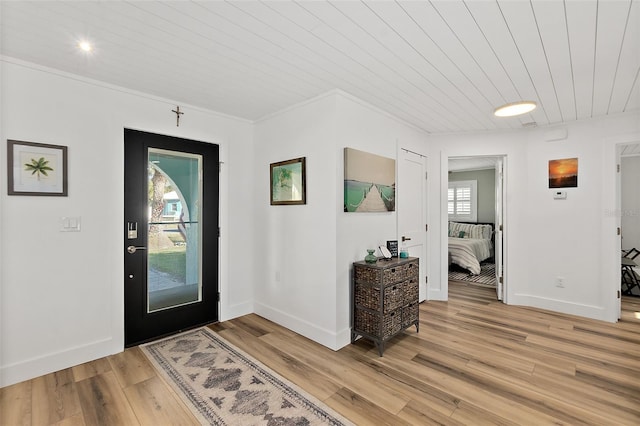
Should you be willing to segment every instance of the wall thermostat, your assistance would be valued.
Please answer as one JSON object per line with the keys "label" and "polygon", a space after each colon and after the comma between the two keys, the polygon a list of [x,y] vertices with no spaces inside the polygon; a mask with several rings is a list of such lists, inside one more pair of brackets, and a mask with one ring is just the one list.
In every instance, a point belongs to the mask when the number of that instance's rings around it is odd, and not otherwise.
{"label": "wall thermostat", "polygon": [[567,192],[565,191],[555,191],[554,194],[554,199],[566,199],[567,197]]}

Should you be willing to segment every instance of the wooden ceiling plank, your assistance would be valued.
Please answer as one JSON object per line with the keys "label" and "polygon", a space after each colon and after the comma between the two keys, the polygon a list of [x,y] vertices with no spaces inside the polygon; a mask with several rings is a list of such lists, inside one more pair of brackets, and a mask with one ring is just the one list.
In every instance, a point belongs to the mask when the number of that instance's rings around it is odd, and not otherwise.
{"label": "wooden ceiling plank", "polygon": [[517,2],[501,1],[499,5],[508,26],[513,41],[524,64],[535,89],[539,108],[544,111],[550,123],[558,123],[564,121],[559,105],[555,85],[552,79],[547,60],[544,47],[540,38],[536,21],[531,5],[527,2]]}
{"label": "wooden ceiling plank", "polygon": [[[513,102],[521,100],[528,100],[539,101],[535,88],[516,46],[513,41],[508,27],[496,2],[466,2],[465,4],[491,49],[497,59],[507,78],[503,81],[508,81],[510,86],[514,86],[515,94],[519,97],[512,99],[507,102]],[[549,120],[545,111],[541,108],[537,108],[533,113],[522,116],[518,119],[523,123],[534,121],[540,125],[548,124]],[[437,8],[442,8],[440,3]]]}
{"label": "wooden ceiling plank", "polygon": [[[494,126],[490,119],[495,103],[491,102],[488,98],[474,83],[461,67],[454,62],[447,54],[448,44],[441,46],[437,45],[416,19],[412,17],[397,3],[385,2],[374,2],[367,4],[379,18],[383,22],[398,36],[394,38],[398,44],[410,51],[415,52],[414,59],[416,68],[435,72],[436,77],[443,78],[463,96],[463,101],[476,108],[478,118],[490,128]],[[471,67],[475,68],[475,64],[471,63]],[[456,46],[457,41],[453,40]]]}
{"label": "wooden ceiling plank", "polygon": [[573,81],[571,57],[569,49],[569,41],[566,23],[564,2],[534,2],[532,4],[553,84],[563,120],[577,120],[575,94]]}
{"label": "wooden ceiling plank", "polygon": [[611,98],[624,35],[625,25],[630,7],[630,0],[617,0],[619,1],[598,2],[597,33],[594,78],[599,83],[594,85],[592,111],[591,116],[601,116],[606,114],[609,107],[609,102]]}
{"label": "wooden ceiling plank", "polygon": [[444,111],[456,118],[466,114],[465,120],[472,122],[478,128],[487,129],[486,125],[493,126],[483,117],[478,115],[474,108],[468,110],[464,107],[468,102],[464,95],[433,67],[429,64],[424,64],[422,58],[368,8],[361,3],[343,2],[337,2],[333,4],[337,8],[368,36],[366,43],[363,47],[373,55],[393,66],[395,70],[424,94],[438,100]]}
{"label": "wooden ceiling plank", "polygon": [[576,96],[576,105],[577,119],[591,118],[593,91],[595,46],[596,12],[597,6],[596,2],[565,2],[567,14],[567,26],[569,37],[570,52],[573,65],[573,75],[574,89]]}
{"label": "wooden ceiling plank", "polygon": [[634,86],[640,67],[640,2],[634,1],[631,6],[627,20],[625,24],[625,31],[619,55],[619,61],[616,67],[613,86],[606,113],[611,114],[626,112],[628,105],[628,100],[635,96],[637,106],[640,95],[640,84],[636,83]]}

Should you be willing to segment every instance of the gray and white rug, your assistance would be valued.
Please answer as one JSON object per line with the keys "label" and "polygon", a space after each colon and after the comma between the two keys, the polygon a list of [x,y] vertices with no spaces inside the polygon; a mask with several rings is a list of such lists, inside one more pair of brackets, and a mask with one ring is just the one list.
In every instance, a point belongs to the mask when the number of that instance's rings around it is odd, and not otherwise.
{"label": "gray and white rug", "polygon": [[318,400],[229,343],[208,328],[204,327],[139,346],[147,357],[203,424],[222,425],[267,425],[271,426],[316,425],[352,425],[349,421]]}
{"label": "gray and white rug", "polygon": [[478,275],[473,275],[468,271],[461,268],[453,269],[449,272],[448,277],[449,280],[458,281],[462,281],[470,284],[488,287],[496,287],[495,264],[491,263],[481,263],[481,273]]}

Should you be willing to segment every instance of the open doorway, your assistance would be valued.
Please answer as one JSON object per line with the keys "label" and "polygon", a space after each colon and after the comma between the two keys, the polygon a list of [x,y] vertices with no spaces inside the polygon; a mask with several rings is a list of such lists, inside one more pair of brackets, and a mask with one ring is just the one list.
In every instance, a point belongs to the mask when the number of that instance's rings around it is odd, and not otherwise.
{"label": "open doorway", "polygon": [[620,171],[619,176],[619,196],[622,262],[621,289],[622,296],[640,297],[640,259],[640,193],[637,186],[640,179],[640,144],[618,145]]}
{"label": "open doorway", "polygon": [[[504,300],[505,269],[504,262],[504,169],[506,160],[505,156],[475,156],[471,157],[448,157],[448,187],[447,202],[448,224],[448,242],[446,256],[448,260],[448,282],[458,284],[463,283],[469,287],[482,287],[495,289],[496,299]],[[457,292],[461,286],[456,286]]]}

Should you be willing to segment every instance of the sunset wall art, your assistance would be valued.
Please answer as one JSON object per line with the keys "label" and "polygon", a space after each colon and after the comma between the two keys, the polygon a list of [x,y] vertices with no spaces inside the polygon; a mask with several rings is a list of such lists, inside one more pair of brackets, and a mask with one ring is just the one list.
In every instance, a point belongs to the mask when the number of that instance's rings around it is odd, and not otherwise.
{"label": "sunset wall art", "polygon": [[563,188],[578,187],[578,158],[570,158],[566,159],[549,160],[549,188]]}

